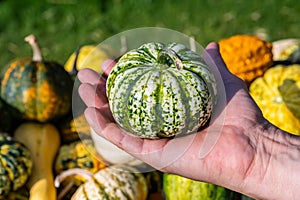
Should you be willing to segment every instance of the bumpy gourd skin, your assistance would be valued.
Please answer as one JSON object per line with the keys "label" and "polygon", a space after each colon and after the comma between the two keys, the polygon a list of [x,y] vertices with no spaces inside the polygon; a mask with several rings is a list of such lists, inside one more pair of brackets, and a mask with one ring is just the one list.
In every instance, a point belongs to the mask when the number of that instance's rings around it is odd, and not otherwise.
{"label": "bumpy gourd skin", "polygon": [[181,133],[186,134],[194,132],[200,127],[206,124],[211,115],[216,94],[216,82],[208,67],[199,55],[191,51],[181,44],[172,43],[167,45],[160,43],[147,43],[136,49],[129,52],[122,56],[109,75],[107,82],[107,93],[110,108],[115,119],[118,124],[127,131],[143,138],[148,138],[171,137]]}
{"label": "bumpy gourd skin", "polygon": [[273,63],[272,44],[257,37],[253,35],[245,35],[241,34],[239,35],[235,35],[228,38],[225,38],[219,41],[220,48],[220,52],[223,59],[229,70],[234,74],[240,78],[248,85],[256,78],[262,75]]}
{"label": "bumpy gourd skin", "polygon": [[0,172],[1,176],[0,183],[0,199],[1,199],[10,192],[15,191],[24,185],[28,178],[31,174],[32,166],[33,165],[30,152],[23,144],[14,140],[4,133],[0,133]]}

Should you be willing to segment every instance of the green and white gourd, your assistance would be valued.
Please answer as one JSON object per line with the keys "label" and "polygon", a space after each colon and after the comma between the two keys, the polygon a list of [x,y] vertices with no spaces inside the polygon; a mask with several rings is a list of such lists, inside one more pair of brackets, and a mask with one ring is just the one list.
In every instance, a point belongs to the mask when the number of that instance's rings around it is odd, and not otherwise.
{"label": "green and white gourd", "polygon": [[[103,200],[107,199],[111,200],[115,199],[122,200],[146,200],[148,193],[147,183],[145,177],[139,172],[134,168],[122,165],[115,165],[100,170],[92,175],[86,175],[86,177],[90,176],[88,180],[78,188],[72,196],[71,200],[86,200],[99,199]],[[71,169],[62,173],[70,174],[77,171],[80,172],[84,169]],[[56,181],[56,186],[59,179],[59,177]],[[83,174],[86,172],[82,172],[82,176]]]}
{"label": "green and white gourd", "polygon": [[130,51],[123,55],[108,76],[107,85],[107,94],[109,101],[109,105],[115,120],[123,129],[140,137],[154,139],[164,137],[171,137],[180,134],[188,134],[196,131],[207,123],[210,117],[215,103],[216,89],[216,81],[208,66],[204,61],[200,55],[190,50],[182,44],[172,43],[165,45],[161,43],[146,43],[140,47]]}

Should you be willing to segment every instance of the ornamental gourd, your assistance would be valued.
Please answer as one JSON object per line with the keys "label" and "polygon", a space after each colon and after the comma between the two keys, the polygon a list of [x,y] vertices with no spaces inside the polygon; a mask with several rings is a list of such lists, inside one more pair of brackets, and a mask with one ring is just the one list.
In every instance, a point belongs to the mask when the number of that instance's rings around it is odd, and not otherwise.
{"label": "ornamental gourd", "polygon": [[232,200],[236,199],[235,196],[235,192],[223,187],[216,185],[208,183],[196,181],[180,176],[172,174],[164,174],[163,179],[163,188],[166,200],[197,200],[195,199],[203,200]]}
{"label": "ornamental gourd", "polygon": [[55,200],[57,194],[56,189],[54,186],[54,181],[53,168],[54,160],[60,146],[60,138],[59,133],[56,127],[50,123],[25,122],[18,126],[14,133],[14,138],[22,143],[27,146],[30,151],[33,162],[33,166],[32,173],[25,185],[30,189],[30,200]]}
{"label": "ornamental gourd", "polygon": [[122,56],[109,74],[106,85],[109,105],[115,120],[123,129],[140,137],[153,139],[161,137],[171,137],[180,134],[186,134],[194,132],[208,122],[215,102],[216,90],[216,83],[214,77],[200,55],[190,50],[182,44],[172,43],[166,45],[161,43],[146,43],[138,48],[130,51]]}
{"label": "ornamental gourd", "polygon": [[72,53],[66,62],[64,66],[65,70],[69,72],[70,74],[75,75],[76,75],[78,71],[86,67],[90,68],[98,72],[102,72],[100,66],[103,61],[109,58],[108,53],[109,52],[106,52],[102,49],[101,48],[94,45],[84,45],[80,47],[79,47],[76,52]]}
{"label": "ornamental gourd", "polygon": [[0,172],[1,176],[0,183],[0,199],[4,198],[7,195],[11,192],[15,191],[22,187],[26,182],[31,174],[32,170],[32,166],[33,164],[30,152],[23,144],[13,139],[5,133],[0,133]]}
{"label": "ornamental gourd", "polygon": [[[99,156],[98,156],[92,140],[90,139],[84,139],[78,141],[67,144],[61,146],[56,157],[54,168],[56,174],[59,174],[66,170],[74,168],[78,168],[85,169],[93,173],[94,173],[103,168],[107,166],[104,160]],[[80,181],[80,177],[77,177],[79,183]]]}
{"label": "ornamental gourd", "polygon": [[288,132],[293,134],[300,135],[300,64],[294,64],[286,66],[282,65],[277,65],[267,70],[262,77],[260,77],[254,80],[249,89],[251,95],[255,101],[262,111],[265,118],[275,125],[284,130]]}
{"label": "ornamental gourd", "polygon": [[61,174],[55,179],[55,184],[58,188],[60,186],[60,182],[67,177],[75,174],[80,175],[86,177],[87,181],[78,188],[72,196],[71,200],[81,200],[83,199],[88,200],[97,199],[102,200],[109,199],[132,200],[146,200],[148,193],[147,183],[144,176],[135,169],[131,167],[122,165],[114,165],[100,170],[94,174],[90,172],[83,169],[78,168],[65,171]]}
{"label": "ornamental gourd", "polygon": [[256,36],[252,35],[247,35],[241,34],[239,35],[235,35],[228,38],[225,38],[219,41],[220,48],[220,52],[223,59],[229,70],[234,74],[240,78],[245,82],[247,86],[257,77],[261,76],[273,63],[272,43],[263,40]]}
{"label": "ornamental gourd", "polygon": [[1,98],[14,109],[22,119],[29,120],[34,120],[44,122],[54,120],[63,116],[69,112],[71,107],[71,103],[73,83],[71,78],[61,65],[55,62],[43,61],[40,49],[35,37],[36,36],[30,35],[24,39],[33,47],[33,58],[21,58],[9,64],[8,68],[3,73],[1,88]]}

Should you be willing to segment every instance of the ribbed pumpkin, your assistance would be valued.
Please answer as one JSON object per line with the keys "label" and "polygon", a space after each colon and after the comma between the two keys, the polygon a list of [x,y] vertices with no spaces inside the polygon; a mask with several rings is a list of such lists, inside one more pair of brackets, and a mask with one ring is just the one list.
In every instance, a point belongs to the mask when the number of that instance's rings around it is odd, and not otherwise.
{"label": "ribbed pumpkin", "polygon": [[256,79],[250,86],[249,90],[251,95],[262,111],[265,118],[275,125],[284,130],[293,134],[300,135],[300,65],[295,64],[293,65],[284,66],[282,65],[277,65],[267,70],[263,76]]}
{"label": "ribbed pumpkin", "polygon": [[121,57],[108,76],[107,85],[107,94],[110,108],[114,118],[119,125],[127,131],[143,138],[148,138],[171,137],[178,134],[187,134],[195,131],[206,124],[210,118],[214,103],[216,92],[216,85],[214,77],[200,55],[190,50],[185,45],[174,43],[167,44],[157,43],[146,43],[138,48],[130,51]]}
{"label": "ribbed pumpkin", "polygon": [[[114,165],[100,170],[94,174],[88,173],[82,169],[72,169],[68,171],[63,172],[60,176],[71,175],[72,172],[84,175],[88,180],[77,189],[73,195],[71,199],[74,200],[83,200],[81,199],[90,200],[101,200],[110,199],[131,200],[146,200],[148,194],[148,190],[146,181],[143,175],[135,169],[131,167],[126,166]],[[56,179],[55,184],[59,187],[59,179],[64,179],[60,177]]]}
{"label": "ribbed pumpkin", "polygon": [[5,133],[0,133],[0,172],[1,176],[0,181],[0,199],[7,195],[11,192],[15,191],[23,186],[28,179],[31,174],[32,166],[33,165],[30,152],[23,144],[14,140]]}
{"label": "ribbed pumpkin", "polygon": [[71,107],[71,102],[73,82],[71,78],[61,65],[55,62],[43,61],[39,47],[35,37],[32,34],[24,39],[29,42],[33,49],[34,53],[33,58],[21,58],[9,64],[8,68],[3,73],[3,77],[1,87],[1,96],[4,101],[14,108],[23,119],[30,120],[36,120],[42,122],[47,122],[59,118],[68,113]]}
{"label": "ribbed pumpkin", "polygon": [[164,174],[163,179],[163,187],[166,200],[197,200],[195,199],[204,200],[233,200],[235,196],[235,192],[234,192],[223,187],[208,183],[196,181],[187,178],[172,174]]}

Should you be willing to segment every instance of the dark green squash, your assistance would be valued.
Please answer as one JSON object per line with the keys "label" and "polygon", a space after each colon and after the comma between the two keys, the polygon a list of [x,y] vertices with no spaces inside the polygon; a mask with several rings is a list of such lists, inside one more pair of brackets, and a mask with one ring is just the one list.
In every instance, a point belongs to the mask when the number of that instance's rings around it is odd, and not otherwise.
{"label": "dark green squash", "polygon": [[18,116],[26,120],[34,120],[42,122],[45,122],[60,118],[69,112],[71,108],[71,103],[73,82],[69,74],[64,69],[62,66],[55,62],[43,61],[39,47],[35,37],[32,34],[24,39],[33,47],[33,58],[20,58],[9,64],[8,68],[3,73],[1,88],[1,96],[4,101],[18,111]]}

